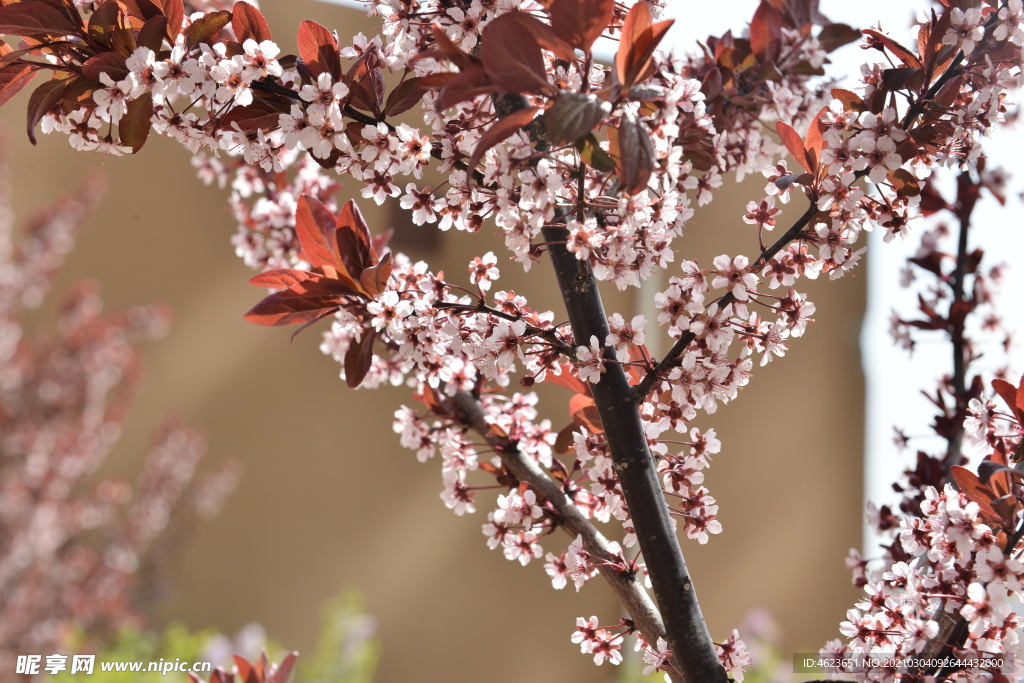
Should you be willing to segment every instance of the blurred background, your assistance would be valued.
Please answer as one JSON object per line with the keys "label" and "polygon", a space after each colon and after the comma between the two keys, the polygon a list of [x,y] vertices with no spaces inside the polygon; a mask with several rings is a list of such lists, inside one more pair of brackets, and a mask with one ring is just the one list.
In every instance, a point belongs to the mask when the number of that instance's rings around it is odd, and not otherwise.
{"label": "blurred background", "polygon": [[[615,678],[613,667],[598,668],[569,641],[577,617],[595,614],[606,624],[618,618],[617,602],[598,580],[579,593],[554,590],[538,562],[524,569],[487,549],[480,528],[486,513],[455,518],[440,501],[440,471],[400,448],[391,428],[394,409],[411,401],[407,388],[354,393],[338,378],[339,366],[320,352],[317,328],[288,341],[292,330],[257,327],[241,317],[264,293],[245,283],[252,274],[233,253],[227,192],[197,181],[185,150],[171,141],[154,137],[137,158],[102,158],[72,151],[63,136],[42,136],[34,149],[23,135],[26,91],[0,111],[14,194],[13,209],[20,214],[76,187],[87,171],[99,168],[109,187],[56,282],[54,299],[82,277],[97,280],[110,310],[152,302],[169,303],[176,315],[167,339],[143,347],[145,378],[117,447],[100,475],[132,480],[161,417],[170,411],[206,434],[210,466],[229,458],[240,459],[245,473],[219,516],[189,529],[178,551],[163,559],[168,580],[153,605],[153,622],[234,633],[251,621],[261,623],[273,639],[290,649],[312,652],[325,603],[344,589],[361,591],[383,650],[376,679],[382,683],[405,681],[595,681]],[[833,637],[857,594],[842,561],[848,548],[861,545],[864,388],[858,342],[866,301],[866,269],[839,280],[802,283],[818,310],[806,336],[794,341],[786,357],[757,370],[738,400],[695,425],[715,429],[724,447],[704,482],[719,502],[724,532],[705,545],[682,541],[713,638],[723,641],[752,609],[766,609],[780,625],[783,653],[814,650]],[[361,202],[374,231],[398,228],[394,247],[460,278],[472,256],[504,248],[487,227],[476,237],[410,225],[400,213]],[[751,235],[740,220],[746,201],[763,195],[763,177],[721,190],[712,205],[699,210],[679,248],[706,264],[718,253],[757,249],[736,240]],[[295,52],[294,33],[301,19],[314,19],[346,36],[375,30],[363,11],[309,0],[263,1],[261,6],[284,53]],[[553,275],[543,262],[526,276],[514,262],[503,261],[501,286],[525,294],[534,308],[561,310]],[[541,410],[558,428],[569,419],[562,390],[543,387]],[[642,310],[639,296],[605,291],[607,309],[629,315]],[[56,316],[49,303],[31,322],[45,327]],[[735,13],[737,30],[749,13]]]}

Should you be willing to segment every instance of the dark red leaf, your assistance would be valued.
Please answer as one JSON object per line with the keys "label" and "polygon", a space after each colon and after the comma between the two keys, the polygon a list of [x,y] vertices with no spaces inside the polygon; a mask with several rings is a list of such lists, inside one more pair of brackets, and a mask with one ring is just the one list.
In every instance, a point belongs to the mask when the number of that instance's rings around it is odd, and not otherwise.
{"label": "dark red leaf", "polygon": [[320,276],[308,271],[293,269],[274,269],[258,274],[249,280],[249,284],[274,289],[287,289],[294,285]]}
{"label": "dark red leaf", "polygon": [[268,326],[279,326],[310,322],[317,319],[326,311],[337,308],[339,304],[338,298],[312,298],[289,295],[287,291],[269,295],[245,314],[244,318],[253,323]]}
{"label": "dark red leaf", "polygon": [[284,657],[278,665],[274,682],[272,683],[288,683],[294,669],[299,652],[293,651]]}
{"label": "dark red leaf", "polygon": [[701,91],[709,102],[717,98],[723,93],[723,78],[721,70],[717,67],[712,67],[705,75],[702,81]]}
{"label": "dark red leaf", "polygon": [[836,88],[831,89],[831,95],[842,102],[846,111],[854,110],[857,111],[864,111],[866,106],[861,97],[852,91]]}
{"label": "dark red leaf", "polygon": [[552,107],[545,112],[546,128],[551,144],[560,145],[575,141],[591,132],[611,111],[611,104],[600,99],[596,95],[566,91],[561,91]]}
{"label": "dark red leaf", "polygon": [[297,38],[299,54],[310,70],[316,75],[326,72],[331,74],[333,80],[340,80],[342,72],[338,45],[332,33],[322,25],[314,21],[306,20],[300,24]]}
{"label": "dark red leaf", "polygon": [[389,251],[378,264],[369,267],[362,271],[360,275],[360,283],[365,291],[375,298],[381,294],[385,289],[392,270],[392,256]]}
{"label": "dark red leaf", "polygon": [[374,263],[377,257],[374,251],[368,226],[356,203],[350,200],[342,208],[334,222],[335,226],[335,234],[334,239],[340,260],[353,278],[358,279],[365,268]]}
{"label": "dark red leaf", "polygon": [[509,15],[502,15],[490,22],[482,31],[481,40],[482,45],[481,56],[485,70],[490,80],[502,89],[514,93],[532,92],[541,93],[551,90],[546,75],[546,69],[540,44],[522,22],[508,19]]}
{"label": "dark red leaf", "polygon": [[127,111],[118,123],[119,134],[122,143],[131,147],[134,154],[138,152],[145,143],[151,128],[151,119],[153,112],[152,93],[146,92],[145,94],[127,104]]}
{"label": "dark red leaf", "polygon": [[920,196],[921,190],[919,181],[911,172],[904,168],[899,168],[893,171],[889,171],[887,175],[887,179],[893,186],[897,190],[908,196]]}
{"label": "dark red leaf", "polygon": [[817,38],[819,43],[826,52],[831,52],[845,45],[859,40],[862,35],[860,31],[842,23],[833,23],[822,28]]}
{"label": "dark red leaf", "polygon": [[186,33],[186,47],[189,51],[199,43],[207,43],[223,30],[231,22],[231,13],[224,10],[207,14],[190,25]]}
{"label": "dark red leaf", "polygon": [[528,107],[511,113],[492,124],[481,137],[470,159],[468,166],[470,170],[474,169],[486,151],[503,141],[521,129],[532,121],[541,109],[537,107]]}
{"label": "dark red leaf", "polygon": [[522,25],[534,37],[541,47],[552,52],[561,59],[567,62],[574,63],[577,59],[574,49],[553,30],[552,26],[541,21],[533,15],[526,12],[511,12],[502,16],[507,18],[506,23],[516,22]]}
{"label": "dark red leaf", "polygon": [[621,28],[619,47],[615,59],[616,74],[620,83],[627,88],[631,85],[627,78],[636,44],[644,32],[651,28],[652,24],[651,12],[646,2],[641,1],[633,5],[626,17]]}
{"label": "dark red leaf", "polygon": [[969,500],[978,504],[982,519],[988,522],[1000,523],[1001,519],[1000,515],[991,507],[991,503],[994,498],[993,491],[981,483],[977,475],[962,466],[952,466],[951,471],[952,477],[958,488]]}
{"label": "dark red leaf", "polygon": [[616,76],[624,88],[629,88],[635,83],[644,80],[652,65],[651,60],[653,53],[669,28],[673,25],[673,21],[666,21],[652,26],[650,10],[645,2],[637,2],[631,9],[623,24],[619,48],[615,60]]}
{"label": "dark red leaf", "polygon": [[167,22],[166,33],[172,45],[180,33],[184,22],[184,9],[183,0],[151,0],[155,5],[159,7]]}
{"label": "dark red leaf", "polygon": [[422,78],[414,77],[402,81],[388,96],[383,112],[390,117],[407,111],[420,102],[427,89],[421,85]]}
{"label": "dark red leaf", "polygon": [[[824,149],[825,145],[823,138],[824,133],[827,129],[825,124],[822,121],[822,116],[827,112],[828,108],[824,107],[815,115],[810,124],[805,140],[804,146],[808,153],[809,157],[812,151],[816,154],[820,150]],[[815,160],[814,166],[817,165]]]}
{"label": "dark red leaf", "polygon": [[105,87],[102,83],[82,76],[68,80],[62,95],[63,101],[77,108],[81,105],[94,104],[93,97],[94,92]]}
{"label": "dark red leaf", "polygon": [[335,216],[318,199],[310,195],[302,195],[297,202],[296,215],[296,231],[305,259],[314,267],[328,266],[334,268],[343,268],[338,252],[337,242],[335,236]]}
{"label": "dark red leaf", "polygon": [[[996,379],[992,381],[992,387],[1008,406],[1015,416],[1019,423],[1024,427],[1024,391],[1001,379]],[[1024,378],[1022,378],[1022,385],[1024,385]]]}
{"label": "dark red leaf", "polygon": [[259,130],[270,131],[279,128],[279,117],[282,112],[277,110],[273,105],[265,101],[256,100],[252,105],[241,107],[235,107],[220,119],[220,129],[233,129],[233,124],[237,123],[239,128],[243,131],[249,132]]}
{"label": "dark red leaf", "polygon": [[111,0],[101,5],[90,15],[87,32],[90,38],[104,46],[110,47],[113,33],[124,21],[120,18],[124,16],[122,9],[117,2]]}
{"label": "dark red leaf", "polygon": [[788,124],[782,121],[777,121],[776,125],[776,129],[790,154],[799,165],[809,172],[813,173],[814,169],[810,164],[805,151],[804,142],[796,131]]}
{"label": "dark red leaf", "polygon": [[476,62],[476,58],[463,51],[459,46],[452,41],[441,27],[435,24],[433,27],[433,34],[435,43],[444,55],[456,66],[462,71]]}
{"label": "dark red leaf", "polygon": [[344,365],[347,385],[351,388],[359,387],[372,365],[373,354],[372,350],[375,334],[373,328],[363,328],[361,339],[358,344],[351,344],[345,356]]}
{"label": "dark red leaf", "polygon": [[555,34],[561,37],[573,47],[589,53],[593,44],[602,34],[612,19],[615,4],[614,0],[553,0],[548,8],[551,24]]}
{"label": "dark red leaf", "polygon": [[621,189],[629,195],[637,194],[646,188],[655,166],[654,149],[650,136],[642,122],[630,113],[623,113],[617,132],[617,142],[620,158],[619,164]]}
{"label": "dark red leaf", "polygon": [[62,99],[64,90],[68,82],[67,80],[50,80],[37,87],[29,98],[27,116],[27,129],[29,140],[34,146],[37,142],[34,131],[36,125],[41,118],[54,107]]}
{"label": "dark red leaf", "polygon": [[352,104],[366,111],[372,112],[377,119],[383,116],[384,101],[386,90],[386,85],[380,67],[376,65],[366,71],[359,80],[350,84],[350,89],[352,93]]}
{"label": "dark red leaf", "polygon": [[561,373],[556,375],[550,372],[546,373],[543,381],[552,383],[566,388],[575,393],[590,395],[590,388],[588,384],[580,380],[572,374],[570,365],[564,363],[560,365],[561,369]]}
{"label": "dark red leaf", "polygon": [[110,37],[110,45],[112,50],[119,53],[125,57],[131,56],[138,47],[133,29],[129,27],[119,27],[114,29]]}
{"label": "dark red leaf", "polygon": [[579,430],[578,426],[573,422],[568,425],[558,433],[553,449],[556,454],[563,455],[569,453],[572,448],[575,441],[574,436]]}
{"label": "dark red leaf", "polygon": [[435,104],[437,111],[441,112],[464,101],[470,100],[485,94],[493,92],[499,89],[489,78],[482,65],[474,64],[453,77],[448,82],[441,90]]}
{"label": "dark red leaf", "polygon": [[157,16],[149,19],[138,33],[137,38],[137,43],[141,46],[147,47],[156,53],[160,52],[163,40],[167,33],[167,19],[162,16]]}
{"label": "dark red leaf", "polygon": [[766,0],[762,0],[751,21],[750,28],[750,39],[751,49],[760,62],[776,62],[780,56],[782,44],[782,21],[777,9]]}
{"label": "dark red leaf", "polygon": [[237,40],[241,43],[248,39],[253,39],[258,43],[272,39],[270,29],[262,13],[256,7],[243,0],[239,0],[232,8],[232,27]]}
{"label": "dark red leaf", "polygon": [[870,36],[883,45],[907,67],[920,69],[922,65],[918,57],[908,49],[889,37],[873,29],[863,29],[862,33]]}
{"label": "dark red leaf", "polygon": [[0,34],[30,37],[57,36],[75,34],[79,27],[75,25],[67,14],[56,8],[42,2],[20,2],[0,7]]}
{"label": "dark red leaf", "polygon": [[919,68],[909,67],[883,69],[882,80],[886,88],[892,91],[907,89],[913,91],[919,91],[924,85],[925,74],[923,70]]}
{"label": "dark red leaf", "polygon": [[10,64],[0,68],[0,106],[4,105],[11,99],[33,79],[37,72],[37,68],[31,65],[23,64]]}
{"label": "dark red leaf", "polygon": [[88,59],[82,65],[81,72],[88,78],[94,80],[100,80],[100,74],[106,73],[113,81],[120,81],[128,75],[129,71],[125,63],[125,57],[115,52],[103,52]]}

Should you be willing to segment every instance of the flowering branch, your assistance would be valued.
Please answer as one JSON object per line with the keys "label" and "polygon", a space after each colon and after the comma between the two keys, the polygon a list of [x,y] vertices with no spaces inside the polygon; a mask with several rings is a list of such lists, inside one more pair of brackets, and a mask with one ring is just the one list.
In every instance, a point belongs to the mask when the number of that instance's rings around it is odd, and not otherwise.
{"label": "flowering branch", "polygon": [[[527,483],[556,508],[558,524],[573,538],[581,537],[583,549],[591,557],[625,609],[637,630],[652,644],[665,635],[665,628],[657,608],[636,580],[636,572],[626,569],[621,551],[615,549],[599,531],[582,514],[560,485],[521,453],[518,448],[505,437],[497,435],[486,417],[486,413],[478,400],[468,392],[461,391],[452,396],[453,413],[494,446],[511,473],[520,481]],[[674,676],[675,681],[683,680]]]}
{"label": "flowering branch", "polygon": [[[458,515],[474,512],[485,473],[504,489],[482,528],[489,546],[524,565],[544,555],[540,541],[571,521],[578,539],[544,565],[556,589],[602,571],[642,619],[640,644],[650,668],[695,681],[739,678],[750,657],[736,634],[717,646],[709,639],[674,527],[702,543],[721,530],[716,501],[702,484],[719,440],[688,426],[700,410],[711,414],[749,381],[755,352],[763,365],[786,354],[789,337],[801,337],[816,308],[794,286],[800,278],[840,277],[857,264],[859,234],[878,225],[888,241],[911,231],[933,166],[964,166],[981,158],[980,138],[1003,116],[1005,93],[1018,84],[1023,36],[1020,1],[960,0],[919,19],[916,46],[908,49],[874,28],[860,32],[822,17],[814,0],[760,3],[746,35],[712,37],[690,58],[656,52],[672,22],[656,21],[658,2],[621,5],[609,0],[520,0],[510,4],[393,0],[379,2],[384,38],[357,36],[347,45],[314,21],[300,24],[297,55],[281,56],[260,11],[243,1],[226,11],[185,15],[177,0],[151,4],[88,3],[82,16],[70,1],[25,0],[0,7],[0,33],[19,35],[67,73],[38,87],[30,101],[29,128],[66,133],[74,147],[116,154],[140,151],[151,129],[178,140],[193,152],[228,153],[230,163],[204,154],[193,161],[206,181],[232,182],[236,250],[258,273],[251,283],[274,290],[246,315],[264,325],[310,324],[331,318],[321,349],[338,360],[350,387],[409,384],[431,415],[402,407],[394,427],[421,462],[441,454],[442,500]],[[350,176],[377,205],[395,196],[417,224],[474,232],[493,222],[514,259],[528,270],[547,252],[555,267],[571,330],[512,291],[489,292],[499,275],[495,255],[474,258],[468,274],[480,295],[452,284],[387,246],[387,235],[374,234],[353,201],[339,206],[326,170]],[[760,172],[768,178],[765,197],[749,203],[742,221],[755,227],[760,257],[720,254],[709,268],[684,259],[654,304],[675,345],[657,364],[644,345],[646,319],[605,313],[598,289],[601,280],[625,290],[673,264],[696,203],[710,202],[725,173]],[[886,61],[867,65],[856,93],[819,80],[828,51],[861,38]],[[571,639],[597,662],[620,662],[623,625],[607,627],[580,617]],[[572,423],[559,430],[538,417],[533,383],[551,381],[570,390]],[[43,66],[1,46],[0,103],[14,94]],[[954,494],[920,489],[917,522],[942,527],[944,510],[973,515]],[[614,517],[622,526],[624,547],[639,544],[643,560],[616,560],[611,540],[588,551],[583,542]],[[800,219],[768,248],[762,239],[793,190],[811,202]],[[637,588],[621,578],[648,571],[669,641]],[[603,34],[619,41],[609,69],[595,61],[592,46]],[[430,166],[444,178],[434,188],[419,183]],[[857,616],[844,629],[883,631]],[[422,128],[399,121],[418,106]],[[471,427],[484,429],[484,445],[466,438]],[[508,390],[521,367],[523,393]],[[786,152],[800,168],[792,173],[781,158]],[[945,614],[947,600],[927,614]],[[685,440],[661,438],[670,429]],[[389,93],[387,72],[399,82]]]}

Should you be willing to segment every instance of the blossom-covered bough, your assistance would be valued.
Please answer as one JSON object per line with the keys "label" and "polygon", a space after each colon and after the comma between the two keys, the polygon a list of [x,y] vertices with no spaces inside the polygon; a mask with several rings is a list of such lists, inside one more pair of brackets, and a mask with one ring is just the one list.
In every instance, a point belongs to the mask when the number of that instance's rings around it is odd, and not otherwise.
{"label": "blossom-covered bough", "polygon": [[[619,663],[624,636],[634,634],[649,666],[677,681],[740,680],[749,656],[737,635],[715,644],[707,631],[676,536],[676,526],[701,544],[720,531],[715,500],[702,484],[719,440],[688,425],[700,411],[712,413],[747,383],[756,355],[764,366],[803,333],[815,307],[796,287],[800,278],[841,277],[858,262],[860,233],[878,226],[888,240],[906,235],[919,218],[923,181],[936,167],[968,168],[981,157],[981,138],[1004,117],[1006,92],[1020,84],[1021,0],[944,0],[918,19],[916,46],[907,48],[876,29],[860,31],[828,21],[813,0],[762,0],[745,35],[710,38],[687,58],[656,51],[672,22],[657,22],[658,2],[628,5],[609,0],[386,0],[370,8],[383,24],[380,37],[345,40],[313,21],[299,25],[299,56],[282,56],[260,11],[248,3],[188,14],[181,0],[24,0],[0,6],[0,33],[22,37],[22,45],[3,48],[0,104],[42,72],[29,103],[28,129],[64,133],[75,148],[111,154],[137,153],[153,130],[190,148],[201,178],[232,186],[237,253],[259,273],[251,282],[276,291],[246,314],[256,324],[279,325],[331,321],[321,348],[339,361],[349,386],[409,385],[424,408],[398,410],[394,429],[422,462],[441,455],[444,502],[459,515],[474,512],[487,475],[504,489],[483,526],[488,545],[523,565],[543,561],[555,589],[603,575],[629,614],[613,624],[580,618],[572,639],[597,662]],[[1010,558],[999,576],[1016,577],[1017,516],[980,517],[971,491],[929,489],[919,514],[907,516],[906,553],[931,543],[948,548],[929,559],[946,578],[921,592],[912,620],[883,600],[850,631],[854,651],[911,651],[925,643],[956,653],[1015,647],[1002,602],[982,597],[1021,588],[973,569],[981,552]],[[496,225],[512,257],[528,270],[547,254],[554,266],[568,317],[533,309],[522,295],[497,289],[499,259],[492,252],[472,260],[467,281],[452,282],[387,247],[387,232],[372,234],[355,203],[336,204],[334,172],[360,182],[364,199],[398,197],[416,224],[472,232]],[[752,254],[719,255],[708,268],[686,258],[680,240],[697,204],[710,202],[724,174],[767,176],[766,192],[736,217],[751,226]],[[669,286],[654,296],[660,325],[675,342],[663,357],[654,359],[644,344],[648,320],[604,311],[598,283],[631,288],[664,270]],[[828,51],[861,38],[878,61],[864,67],[859,88],[837,89],[823,77]],[[542,380],[569,388],[573,423],[560,430],[540,416],[531,387]],[[799,218],[773,242],[779,207],[801,194]],[[601,36],[619,41],[612,64],[599,64],[592,49]],[[568,548],[545,553],[558,527],[568,534]],[[958,614],[967,623],[951,637],[941,624]],[[1020,491],[1013,473],[999,472],[1014,502]],[[913,671],[907,681],[949,672]]]}

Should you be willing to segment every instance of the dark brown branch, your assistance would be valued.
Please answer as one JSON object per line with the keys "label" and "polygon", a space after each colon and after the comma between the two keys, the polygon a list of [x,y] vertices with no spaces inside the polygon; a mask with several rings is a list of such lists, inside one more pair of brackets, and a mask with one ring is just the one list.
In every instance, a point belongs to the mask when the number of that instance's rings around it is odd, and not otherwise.
{"label": "dark brown branch", "polygon": [[952,481],[952,467],[960,464],[964,429],[961,415],[966,416],[966,410],[969,399],[966,386],[967,358],[968,351],[965,336],[965,318],[956,313],[965,303],[965,282],[969,257],[968,250],[968,235],[970,227],[970,220],[977,194],[968,174],[964,172],[959,179],[956,212],[960,220],[957,255],[955,268],[950,285],[952,290],[953,299],[949,308],[948,320],[953,359],[952,391],[954,402],[954,431],[948,436],[947,453],[943,462],[947,481]]}
{"label": "dark brown branch", "polygon": [[549,251],[576,342],[586,346],[594,335],[604,349],[606,369],[600,381],[590,386],[604,427],[612,459],[651,579],[656,600],[664,619],[669,647],[673,650],[673,663],[689,682],[726,682],[726,673],[719,661],[699,606],[695,589],[684,560],[661,486],[632,389],[622,366],[616,363],[613,350],[604,344],[610,331],[596,280],[587,261],[579,261],[565,246],[569,231],[561,227],[544,227],[544,239],[551,244]]}
{"label": "dark brown branch", "polygon": [[[571,537],[581,536],[587,553],[597,561],[599,570],[627,612],[634,625],[649,643],[656,643],[659,637],[665,637],[666,631],[658,610],[633,574],[618,571],[614,566],[622,562],[620,556],[612,551],[608,541],[583,515],[559,485],[538,466],[526,457],[506,438],[495,435],[486,421],[484,411],[478,400],[469,392],[459,391],[451,400],[455,413],[497,450],[506,468],[519,480],[527,483],[554,506],[559,516],[558,523]],[[682,683],[683,679],[669,671],[676,683]]]}

